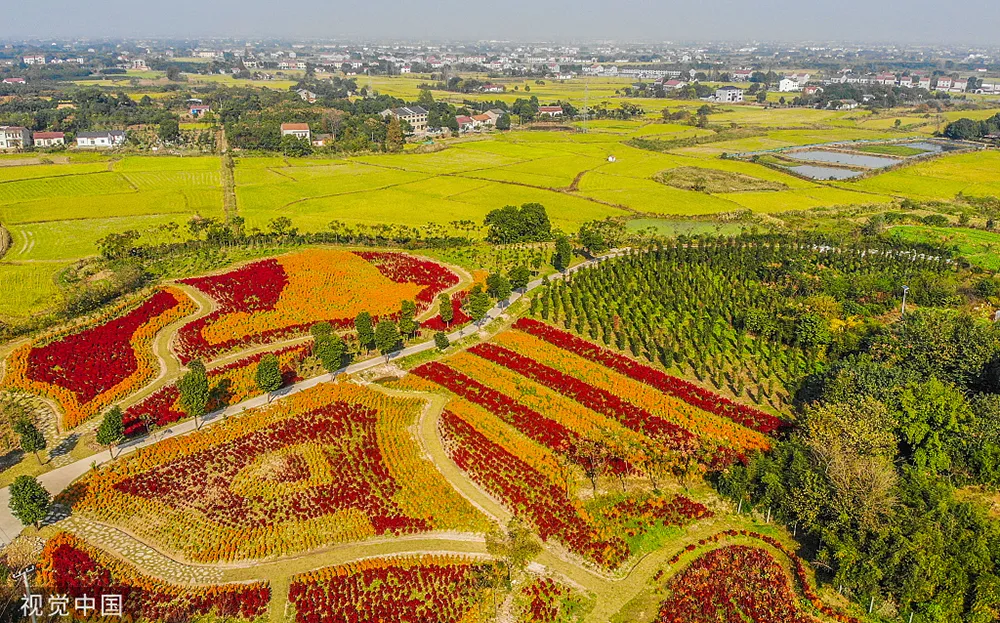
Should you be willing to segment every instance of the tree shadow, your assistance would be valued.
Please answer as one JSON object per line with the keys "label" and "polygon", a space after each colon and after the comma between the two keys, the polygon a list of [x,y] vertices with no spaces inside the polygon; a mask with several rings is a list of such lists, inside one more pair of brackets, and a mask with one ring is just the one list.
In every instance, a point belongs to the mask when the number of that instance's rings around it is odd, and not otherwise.
{"label": "tree shadow", "polygon": [[24,459],[24,452],[19,449],[15,449],[0,457],[0,473],[18,464]]}
{"label": "tree shadow", "polygon": [[61,442],[49,451],[49,459],[50,461],[56,458],[69,454],[76,446],[81,436],[77,433],[72,433],[61,441]]}

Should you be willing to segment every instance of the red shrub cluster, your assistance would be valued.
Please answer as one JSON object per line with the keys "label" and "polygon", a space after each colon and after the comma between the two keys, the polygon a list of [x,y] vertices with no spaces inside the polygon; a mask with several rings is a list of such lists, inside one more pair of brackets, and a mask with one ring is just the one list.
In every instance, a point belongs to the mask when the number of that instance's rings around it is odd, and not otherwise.
{"label": "red shrub cluster", "polygon": [[433,382],[470,401],[483,407],[536,442],[555,451],[566,454],[571,452],[578,439],[578,435],[557,422],[517,402],[512,398],[488,387],[440,362],[430,362],[411,370],[415,375]]}
{"label": "red shrub cluster", "polygon": [[175,585],[139,574],[135,569],[106,555],[99,554],[71,535],[62,532],[47,543],[43,551],[41,567],[43,581],[52,593],[70,596],[72,605],[76,598],[86,596],[94,599],[98,609],[92,616],[96,619],[104,595],[121,595],[123,620],[174,621],[188,621],[211,614],[228,619],[252,620],[266,615],[270,598],[270,587],[264,582],[197,587]]}
{"label": "red shrub cluster", "polygon": [[[431,529],[425,520],[407,517],[392,500],[399,488],[386,466],[378,443],[376,427],[378,414],[374,410],[342,402],[336,402],[257,430],[228,442],[182,457],[121,481],[114,486],[118,491],[186,510],[226,528],[255,528],[322,517],[350,509],[363,512],[377,533],[409,533]],[[326,462],[338,476],[331,481],[291,491],[287,495],[269,498],[256,496],[246,497],[235,492],[231,485],[235,477],[261,457],[299,444],[316,444],[317,460]]]}
{"label": "red shrub cluster", "polygon": [[696,437],[688,431],[604,390],[500,346],[490,343],[482,343],[469,348],[469,352],[505,367],[542,385],[558,392],[594,411],[602,414],[630,429],[659,440],[671,448],[691,448],[697,445]]}
{"label": "red shrub cluster", "polygon": [[530,318],[521,318],[514,324],[516,328],[587,359],[598,362],[622,374],[651,386],[701,409],[729,419],[739,424],[765,434],[773,434],[784,426],[782,420],[761,410],[734,402],[685,380],[675,377],[578,337],[570,333]]}
{"label": "red shrub cluster", "polygon": [[[282,360],[284,355],[293,355],[305,352],[308,346],[296,345],[272,351],[256,353],[220,367],[210,369],[207,373],[210,386],[216,390],[208,406],[208,412],[223,408],[235,401],[239,402],[259,393],[255,385],[254,377],[256,366],[265,354],[274,354]],[[146,422],[153,422],[158,427],[163,427],[185,418],[186,414],[176,405],[180,395],[176,383],[163,387],[125,410],[123,421],[127,437],[143,434],[147,429]],[[283,381],[285,385],[298,381],[293,357],[281,367]],[[234,380],[234,376],[246,376]]]}
{"label": "red shrub cluster", "polygon": [[442,265],[432,261],[402,253],[390,252],[356,251],[355,254],[372,264],[387,278],[397,283],[415,283],[422,286],[426,286],[416,297],[416,303],[424,309],[432,303],[439,293],[458,284],[459,277]]}
{"label": "red shrub cluster", "polygon": [[527,598],[527,608],[521,619],[524,623],[556,623],[562,613],[562,600],[571,595],[571,590],[567,587],[557,583],[549,578],[541,578],[522,588],[522,595]]}
{"label": "red shrub cluster", "polygon": [[480,486],[534,526],[542,540],[556,539],[563,543],[572,551],[606,567],[616,568],[629,557],[629,550],[625,541],[615,536],[605,537],[589,524],[581,509],[567,495],[564,489],[554,484],[519,458],[494,443],[450,411],[444,411],[439,424],[451,459]]}
{"label": "red shrub cluster", "polygon": [[805,565],[800,557],[778,540],[772,537],[752,531],[729,529],[700,540],[695,544],[691,544],[670,558],[668,562],[671,566],[676,564],[684,554],[694,551],[698,547],[715,543],[723,539],[737,536],[759,540],[780,551],[792,561],[799,587],[806,598],[813,606],[827,616],[844,623],[861,623],[857,618],[842,614],[833,608],[824,604],[810,584]]}
{"label": "red shrub cluster", "polygon": [[660,606],[659,619],[660,623],[745,623],[749,621],[759,623],[817,623],[815,619],[800,610],[794,593],[784,569],[766,550],[742,545],[733,545],[711,551],[698,558],[687,568],[672,579],[667,585],[670,595]]}
{"label": "red shrub cluster", "polygon": [[464,311],[462,307],[466,292],[461,292],[451,297],[451,301],[453,312],[453,318],[451,323],[447,324],[442,320],[440,314],[433,317],[421,323],[422,327],[430,330],[439,331],[446,331],[465,324],[473,320]]}
{"label": "red shrub cluster", "polygon": [[[244,340],[236,339],[219,344],[209,344],[202,335],[203,329],[225,315],[240,312],[248,313],[273,309],[288,282],[288,278],[282,265],[275,259],[265,259],[221,274],[184,279],[179,282],[195,287],[213,298],[218,306],[213,312],[182,327],[177,336],[177,352],[184,364],[196,358],[209,358],[240,344]],[[274,338],[287,329],[279,329],[266,337]]]}
{"label": "red shrub cluster", "polygon": [[294,577],[289,590],[289,600],[295,607],[296,623],[442,623],[459,623],[464,620],[477,598],[476,571],[481,565],[467,564],[434,556],[421,558],[364,560],[344,566],[322,569]]}
{"label": "red shrub cluster", "polygon": [[72,392],[80,403],[86,403],[125,380],[137,371],[139,364],[131,342],[136,331],[158,316],[180,304],[177,298],[170,291],[160,290],[132,311],[105,323],[64,337],[58,340],[30,350],[27,373],[31,380],[64,388]]}

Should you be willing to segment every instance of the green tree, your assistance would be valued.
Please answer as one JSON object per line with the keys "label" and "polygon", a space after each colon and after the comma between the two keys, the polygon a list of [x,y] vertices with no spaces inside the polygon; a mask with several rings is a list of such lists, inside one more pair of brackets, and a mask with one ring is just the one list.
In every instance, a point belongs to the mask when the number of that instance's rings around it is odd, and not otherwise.
{"label": "green tree", "polygon": [[419,329],[419,322],[415,321],[416,307],[415,302],[410,300],[404,300],[401,305],[401,309],[399,317],[399,332],[406,337],[412,337]]}
{"label": "green tree", "polygon": [[124,434],[123,413],[120,407],[116,405],[106,412],[100,425],[96,432],[96,440],[101,445],[108,447],[113,459],[114,446],[119,443],[124,439]]}
{"label": "green tree", "polygon": [[510,283],[510,287],[515,290],[518,290],[526,288],[531,278],[531,271],[526,265],[518,265],[510,270],[508,274],[508,279]]}
{"label": "green tree", "polygon": [[120,233],[110,233],[97,241],[97,244],[102,256],[106,259],[111,260],[121,259],[129,256],[135,247],[135,243],[140,239],[141,235],[136,230],[127,230]]}
{"label": "green tree", "polygon": [[180,136],[179,123],[177,119],[171,118],[167,118],[160,122],[157,129],[157,133],[160,140],[166,143],[171,143],[176,141]]}
{"label": "green tree", "polygon": [[560,236],[556,241],[555,251],[552,262],[554,267],[558,270],[562,271],[568,269],[572,260],[572,246],[568,237],[564,236]]}
{"label": "green tree", "polygon": [[310,142],[304,138],[300,138],[290,134],[281,137],[280,142],[280,150],[285,156],[296,157],[302,157],[312,154],[312,147]]}
{"label": "green tree", "polygon": [[40,529],[40,523],[48,514],[51,504],[51,497],[47,490],[42,486],[36,478],[26,475],[22,475],[17,477],[10,486],[10,497],[9,506],[14,516],[18,518],[24,526],[33,525],[36,529]]}
{"label": "green tree", "polygon": [[396,324],[390,320],[386,319],[380,321],[375,329],[375,342],[379,352],[385,356],[387,362],[390,353],[398,349],[401,341],[401,337]]}
{"label": "green tree", "polygon": [[178,388],[180,395],[179,401],[181,408],[188,417],[194,418],[197,427],[199,417],[205,415],[211,394],[206,368],[200,360],[194,360],[188,366],[189,370],[178,382]]}
{"label": "green tree", "polygon": [[328,322],[318,322],[311,327],[311,333],[314,339],[313,353],[319,359],[326,370],[332,373],[341,367],[346,350],[346,345],[340,337],[334,333],[332,325]]}
{"label": "green tree", "polygon": [[434,339],[435,345],[439,350],[443,351],[447,349],[450,345],[450,341],[446,334],[442,331],[439,331],[434,334]]}
{"label": "green tree", "polygon": [[532,531],[517,518],[511,518],[504,531],[495,529],[486,535],[486,545],[488,553],[501,562],[506,571],[508,586],[512,583],[514,579],[525,571],[530,562],[542,552],[542,546]]}
{"label": "green tree", "polygon": [[497,119],[496,124],[496,128],[499,130],[510,130],[511,124],[510,115],[504,111]]}
{"label": "green tree", "polygon": [[402,151],[405,141],[401,125],[399,119],[392,114],[388,124],[386,140],[386,150],[392,152],[398,152]]}
{"label": "green tree", "polygon": [[481,285],[475,285],[471,291],[466,301],[470,318],[478,324],[485,318],[487,313],[491,306],[491,302],[488,294],[482,290]]}
{"label": "green tree", "polygon": [[442,293],[438,295],[439,309],[439,314],[442,321],[449,327],[454,318],[454,307],[452,301],[451,296],[446,293]]}
{"label": "green tree", "polygon": [[371,314],[367,312],[361,312],[356,317],[354,322],[358,340],[360,345],[367,351],[371,350],[375,343],[375,332],[373,327]]}
{"label": "green tree", "polygon": [[19,436],[20,442],[20,446],[23,452],[34,454],[39,464],[43,464],[38,453],[46,447],[46,442],[44,436],[30,420],[26,419],[22,419],[15,424],[14,430]]}
{"label": "green tree", "polygon": [[913,383],[901,390],[893,404],[899,411],[901,441],[908,455],[917,467],[940,472],[951,467],[955,456],[959,454],[964,443],[960,441],[973,417],[969,403],[961,391],[954,386],[933,378],[923,383]]}
{"label": "green tree", "polygon": [[181,72],[179,67],[175,65],[169,65],[166,69],[166,78],[170,81],[181,81]]}
{"label": "green tree", "polygon": [[487,278],[486,282],[488,294],[495,299],[500,300],[508,299],[512,292],[512,288],[510,280],[500,273],[491,273]]}
{"label": "green tree", "polygon": [[278,357],[272,353],[266,353],[260,360],[256,369],[256,383],[259,390],[264,393],[269,394],[281,388],[283,382]]}

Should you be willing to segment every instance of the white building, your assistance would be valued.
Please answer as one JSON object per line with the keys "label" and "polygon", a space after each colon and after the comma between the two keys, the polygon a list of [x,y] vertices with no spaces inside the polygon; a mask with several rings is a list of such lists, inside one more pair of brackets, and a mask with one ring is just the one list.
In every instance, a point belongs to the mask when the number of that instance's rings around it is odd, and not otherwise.
{"label": "white building", "polygon": [[744,90],[731,86],[726,86],[716,90],[715,96],[715,100],[719,102],[732,103],[744,102]]}
{"label": "white building", "polygon": [[32,145],[31,134],[29,130],[23,127],[17,126],[0,126],[0,149],[4,150],[21,149]]}
{"label": "white building", "polygon": [[383,110],[380,114],[384,119],[391,115],[401,121],[407,121],[410,125],[415,133],[422,133],[426,131],[427,127],[427,123],[428,111],[420,106],[413,106],[409,107],[403,107]]}
{"label": "white building", "polygon": [[35,132],[32,136],[33,144],[37,147],[51,147],[60,146],[65,144],[65,136],[63,132]]}
{"label": "white building", "polygon": [[309,141],[311,140],[311,134],[308,123],[282,123],[280,127],[281,136],[294,136],[297,138]]}
{"label": "white building", "polygon": [[781,92],[788,92],[799,91],[801,88],[798,81],[787,77],[780,80],[778,86],[778,90]]}
{"label": "white building", "polygon": [[109,149],[123,145],[126,138],[126,132],[119,130],[108,130],[110,131],[92,132],[81,132],[77,134],[76,145],[79,148],[94,149]]}

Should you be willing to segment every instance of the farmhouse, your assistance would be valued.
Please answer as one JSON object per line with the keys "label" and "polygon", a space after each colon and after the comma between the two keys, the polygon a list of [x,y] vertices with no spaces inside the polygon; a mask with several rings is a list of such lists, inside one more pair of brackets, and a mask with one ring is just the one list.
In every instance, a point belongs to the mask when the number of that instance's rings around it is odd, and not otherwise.
{"label": "farmhouse", "polygon": [[211,111],[210,106],[201,104],[190,105],[189,110],[190,114],[195,117],[199,117],[203,116]]}
{"label": "farmhouse", "polygon": [[31,134],[29,130],[23,127],[17,126],[0,126],[0,149],[6,150],[11,149],[22,149],[31,145]]}
{"label": "farmhouse", "polygon": [[334,134],[317,134],[312,136],[311,142],[314,147],[324,147],[333,143],[334,138]]}
{"label": "farmhouse", "polygon": [[383,110],[381,115],[384,119],[391,115],[401,121],[405,121],[409,123],[415,133],[422,133],[426,131],[428,111],[420,106],[414,106],[410,107],[402,107]]}
{"label": "farmhouse", "polygon": [[108,149],[120,146],[124,144],[126,137],[126,132],[119,130],[108,130],[110,131],[90,132],[81,132],[77,134],[76,143],[77,148],[98,149]]}
{"label": "farmhouse", "polygon": [[808,86],[803,89],[804,95],[814,95],[823,92],[823,88],[818,86]]}
{"label": "farmhouse", "polygon": [[46,56],[42,54],[40,55],[27,55],[23,56],[23,61],[25,65],[44,65],[46,62]]}
{"label": "farmhouse", "polygon": [[317,99],[317,94],[306,89],[297,89],[296,92],[302,100],[308,103],[314,103]]}
{"label": "farmhouse", "polygon": [[928,76],[923,76],[919,78],[918,87],[923,89],[930,90],[931,88],[931,78]]}
{"label": "farmhouse", "polygon": [[308,141],[311,140],[311,134],[308,124],[304,123],[282,123],[280,127],[282,137],[287,136],[295,136],[296,138],[303,139]]}
{"label": "farmhouse", "polygon": [[942,76],[937,79],[935,88],[942,91],[951,89],[953,85],[953,81],[952,78],[946,76]]}
{"label": "farmhouse", "polygon": [[501,84],[496,84],[491,83],[485,84],[481,87],[481,92],[492,93],[501,93],[505,91],[505,86]]}
{"label": "farmhouse", "polygon": [[791,78],[782,78],[779,82],[779,92],[787,92],[798,91],[800,88],[799,83],[795,80]]}
{"label": "farmhouse", "polygon": [[680,89],[687,85],[687,83],[683,81],[675,79],[671,79],[663,82],[662,85],[664,89],[671,90],[675,90]]}
{"label": "farmhouse", "polygon": [[42,147],[50,147],[65,145],[65,136],[63,132],[34,132],[32,138],[32,140],[35,146]]}
{"label": "farmhouse", "polygon": [[539,116],[558,117],[563,115],[563,110],[561,106],[540,106],[538,111]]}
{"label": "farmhouse", "polygon": [[478,115],[474,115],[472,118],[474,123],[476,127],[485,126],[495,126],[495,121],[491,116],[487,114],[482,114]]}
{"label": "farmhouse", "polygon": [[495,124],[498,119],[506,112],[500,109],[490,109],[483,114],[490,117]]}
{"label": "farmhouse", "polygon": [[735,70],[731,75],[731,79],[735,82],[745,82],[749,81],[753,73],[752,70]]}
{"label": "farmhouse", "polygon": [[458,125],[460,132],[465,132],[470,130],[474,128],[475,124],[474,120],[470,116],[460,115],[456,117],[456,121]]}
{"label": "farmhouse", "polygon": [[715,100],[721,102],[734,103],[743,102],[744,90],[731,86],[725,86],[716,90],[715,96]]}
{"label": "farmhouse", "polygon": [[14,85],[22,85],[26,83],[26,79],[22,77],[12,77],[3,79],[3,84]]}

